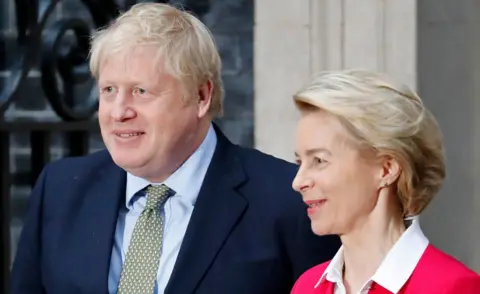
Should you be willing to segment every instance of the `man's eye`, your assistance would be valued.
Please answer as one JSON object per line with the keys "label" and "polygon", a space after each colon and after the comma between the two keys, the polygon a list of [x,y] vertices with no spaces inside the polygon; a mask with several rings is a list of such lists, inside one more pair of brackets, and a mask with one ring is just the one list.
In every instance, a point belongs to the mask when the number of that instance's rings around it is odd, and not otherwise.
{"label": "man's eye", "polygon": [[141,88],[137,88],[135,91],[139,94],[142,94],[140,95],[146,94],[146,90]]}

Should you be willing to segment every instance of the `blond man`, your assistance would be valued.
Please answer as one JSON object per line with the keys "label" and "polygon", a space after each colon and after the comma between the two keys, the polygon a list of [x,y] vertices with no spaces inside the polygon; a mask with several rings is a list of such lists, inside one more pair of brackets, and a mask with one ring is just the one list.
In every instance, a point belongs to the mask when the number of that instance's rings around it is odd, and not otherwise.
{"label": "blond man", "polygon": [[335,237],[317,237],[311,231],[304,204],[290,186],[296,172],[296,166],[259,152],[231,144],[212,120],[222,113],[223,93],[220,58],[209,30],[194,16],[166,4],[137,4],[93,36],[90,60],[91,72],[98,82],[99,94],[99,121],[106,150],[81,158],[65,159],[45,167],[34,190],[12,273],[12,294],[39,293],[87,293],[254,294],[289,293],[296,278],[308,268],[331,258],[340,244]]}

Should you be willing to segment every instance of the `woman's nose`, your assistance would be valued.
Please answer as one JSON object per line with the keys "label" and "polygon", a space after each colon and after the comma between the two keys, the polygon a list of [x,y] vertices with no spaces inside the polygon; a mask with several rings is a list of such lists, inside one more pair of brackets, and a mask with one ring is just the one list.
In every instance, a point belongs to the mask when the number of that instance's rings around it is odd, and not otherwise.
{"label": "woman's nose", "polygon": [[292,186],[295,191],[299,192],[303,192],[313,187],[313,182],[309,176],[307,175],[300,169],[297,174],[293,181]]}

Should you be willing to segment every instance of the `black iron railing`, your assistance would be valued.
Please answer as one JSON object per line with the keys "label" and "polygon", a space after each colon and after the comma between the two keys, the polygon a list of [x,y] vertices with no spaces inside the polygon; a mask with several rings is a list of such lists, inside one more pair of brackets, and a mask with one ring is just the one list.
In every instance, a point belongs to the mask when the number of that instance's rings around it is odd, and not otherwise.
{"label": "black iron railing", "polygon": [[[10,189],[12,185],[24,185],[32,187],[45,164],[50,161],[51,138],[53,133],[63,133],[66,139],[65,156],[75,156],[87,154],[89,150],[89,139],[91,134],[98,131],[97,121],[93,117],[97,109],[97,92],[92,85],[89,97],[78,97],[77,86],[92,82],[88,70],[87,61],[89,45],[89,36],[92,29],[105,25],[115,17],[119,11],[126,10],[138,1],[127,0],[120,4],[112,0],[79,0],[89,12],[93,23],[77,18],[63,18],[51,21],[52,15],[60,0],[43,1],[35,0],[15,0],[16,28],[16,44],[18,49],[8,58],[15,61],[7,70],[11,73],[8,81],[0,91],[0,214],[1,219],[0,254],[0,293],[8,293],[11,254],[10,243],[10,216],[11,212]],[[12,103],[27,98],[21,97],[19,89],[24,85],[28,75],[35,68],[40,71],[42,88],[46,98],[58,117],[54,122],[25,121],[5,121],[5,112]],[[10,165],[10,157],[11,137],[13,133],[29,133],[31,155],[30,160],[30,168],[28,172],[11,174]],[[209,10],[209,0],[186,0],[181,4],[201,16]],[[164,3],[169,1],[151,1]]]}

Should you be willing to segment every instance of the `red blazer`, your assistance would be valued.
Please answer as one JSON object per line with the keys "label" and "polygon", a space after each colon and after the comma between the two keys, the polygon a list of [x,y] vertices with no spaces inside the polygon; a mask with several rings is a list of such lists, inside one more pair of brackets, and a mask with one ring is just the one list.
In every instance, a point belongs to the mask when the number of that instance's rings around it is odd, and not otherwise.
{"label": "red blazer", "polygon": [[[474,272],[453,257],[446,254],[429,244],[412,274],[409,279],[398,294],[480,294],[480,275]],[[325,279],[321,282],[317,288],[314,288],[330,262],[326,262],[306,271],[296,282],[290,294],[334,294],[334,284]],[[374,282],[368,294],[390,294],[392,293]]]}

